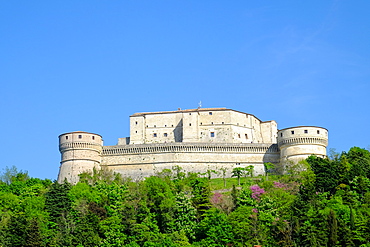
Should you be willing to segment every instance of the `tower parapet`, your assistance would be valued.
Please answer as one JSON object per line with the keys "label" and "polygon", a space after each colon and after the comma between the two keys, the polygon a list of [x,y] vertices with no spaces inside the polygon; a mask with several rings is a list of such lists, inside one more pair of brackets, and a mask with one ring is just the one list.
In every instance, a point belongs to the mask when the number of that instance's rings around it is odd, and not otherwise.
{"label": "tower parapet", "polygon": [[328,130],[324,128],[320,127],[310,126],[299,126],[297,127],[286,128],[278,131],[278,146],[280,150],[280,158],[282,163],[283,163],[289,160],[295,163],[306,158],[311,155],[315,155],[321,157],[326,157],[326,148],[328,144]]}
{"label": "tower parapet", "polygon": [[66,179],[69,182],[74,184],[78,182],[79,178],[79,174],[86,171],[91,171],[95,168],[100,169],[102,151],[103,141],[101,136],[97,134],[79,131],[75,131],[77,132],[72,132],[59,135],[59,149],[61,153],[61,162],[60,169],[58,177],[58,182],[61,183]]}

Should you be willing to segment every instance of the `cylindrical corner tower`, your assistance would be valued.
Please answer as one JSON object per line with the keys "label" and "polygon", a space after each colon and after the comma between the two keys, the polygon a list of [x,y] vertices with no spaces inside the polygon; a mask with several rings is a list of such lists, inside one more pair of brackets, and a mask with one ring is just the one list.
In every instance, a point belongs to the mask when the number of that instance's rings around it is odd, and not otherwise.
{"label": "cylindrical corner tower", "polygon": [[61,163],[58,178],[58,182],[60,183],[64,182],[65,178],[69,182],[73,184],[77,183],[79,179],[78,175],[83,172],[88,171],[92,171],[95,166],[96,169],[100,169],[101,157],[103,142],[102,138],[100,135],[92,133],[78,131],[76,132],[72,132],[59,135],[59,149],[61,153]]}
{"label": "cylindrical corner tower", "polygon": [[308,126],[300,126],[298,127],[294,127],[283,129],[278,131],[278,146],[280,150],[280,159],[282,163],[286,163],[286,161],[296,163],[301,160],[305,159],[311,155],[315,155],[321,157],[326,157],[326,148],[328,144],[328,130],[324,128],[320,127]]}

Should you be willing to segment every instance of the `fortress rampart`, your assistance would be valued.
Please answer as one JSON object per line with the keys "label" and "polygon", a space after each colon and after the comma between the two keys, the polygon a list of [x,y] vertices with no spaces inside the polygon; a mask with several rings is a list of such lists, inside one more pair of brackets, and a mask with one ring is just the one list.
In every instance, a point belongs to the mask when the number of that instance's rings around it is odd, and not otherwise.
{"label": "fortress rampart", "polygon": [[78,174],[84,171],[91,171],[95,168],[99,169],[103,166],[121,174],[137,179],[150,176],[165,169],[171,169],[175,166],[179,166],[186,172],[199,172],[203,173],[209,170],[219,171],[222,167],[227,168],[227,175],[231,176],[232,168],[253,165],[255,175],[264,174],[264,163],[269,162],[277,164],[288,161],[296,162],[313,154],[325,157],[328,140],[328,132],[325,128],[310,126],[300,126],[283,129],[278,131],[276,121],[263,122],[253,115],[224,108],[200,108],[202,109],[183,110],[164,112],[136,113],[130,117],[130,137],[119,138],[118,145],[104,147],[101,135],[81,131],[66,133],[59,136],[59,148],[62,155],[58,181],[62,183],[65,179],[75,184],[78,180]]}
{"label": "fortress rampart", "polygon": [[227,153],[279,153],[278,146],[275,144],[238,144],[228,143],[224,144],[216,143],[161,143],[157,144],[147,144],[127,145],[105,146],[103,148],[103,155],[106,156],[110,155],[133,154],[153,153],[180,152],[198,152],[202,153],[206,152]]}
{"label": "fortress rampart", "polygon": [[259,174],[264,173],[263,162],[279,163],[280,154],[276,144],[246,144],[242,143],[238,144],[204,143],[160,143],[158,144],[141,144],[129,145],[109,146],[103,147],[103,157],[101,165],[106,166],[115,171],[131,177],[138,178],[147,177],[165,169],[172,169],[173,166],[178,165],[182,167],[185,172],[199,172],[204,173],[208,170],[214,170],[218,171],[223,167],[229,168],[227,176],[231,176],[232,167],[242,166],[255,165],[254,173]]}

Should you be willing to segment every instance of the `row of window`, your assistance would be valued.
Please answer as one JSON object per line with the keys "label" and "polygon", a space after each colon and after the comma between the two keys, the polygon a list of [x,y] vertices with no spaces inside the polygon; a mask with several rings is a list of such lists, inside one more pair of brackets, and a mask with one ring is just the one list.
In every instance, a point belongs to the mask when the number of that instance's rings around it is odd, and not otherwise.
{"label": "row of window", "polygon": [[[146,125],[147,129],[149,126],[150,125]],[[167,127],[167,125],[164,125],[164,127]],[[171,125],[171,127],[174,127],[174,125]],[[156,125],[152,126],[155,127],[156,127]],[[191,127],[191,124],[190,125]]]}
{"label": "row of window", "polygon": [[[211,122],[211,125],[214,125],[214,122]],[[191,122],[190,124],[189,122],[189,126],[192,126]],[[146,125],[147,128],[149,128],[149,125]],[[156,125],[153,125],[154,128],[156,128]],[[226,124],[223,122],[221,122],[221,124]],[[202,121],[200,124],[201,125],[203,125]],[[239,126],[239,123],[237,123],[237,126]],[[167,127],[167,125],[164,125],[164,127]],[[174,125],[171,125],[171,127],[174,127]],[[246,127],[246,125],[243,126]],[[137,125],[137,122],[136,123]]]}
{"label": "row of window", "polygon": [[[211,112],[209,112],[209,115],[213,115],[213,113]],[[138,123],[136,120],[135,122],[136,126]],[[248,118],[248,115],[245,116]],[[257,120],[254,121],[257,123]],[[188,114],[191,115],[191,113]],[[210,123],[213,124],[213,122]],[[221,123],[224,124],[224,122]],[[201,125],[203,124],[201,123],[200,123]],[[239,125],[239,123],[236,124]],[[188,125],[191,126],[191,124]],[[153,126],[156,127],[156,125]],[[167,127],[167,125],[164,126]],[[245,124],[244,126],[246,126]],[[147,126],[148,128],[148,125]],[[173,128],[173,125],[172,126]]]}
{"label": "row of window", "polygon": [[[213,115],[213,113],[211,112],[209,112],[209,115]],[[191,113],[188,114],[191,115]]]}
{"label": "row of window", "polygon": [[[154,132],[153,137],[157,137],[157,133],[155,133]],[[166,137],[169,135],[166,133],[164,133],[163,136]]]}
{"label": "row of window", "polygon": [[[214,132],[210,132],[210,137],[215,137],[215,133]],[[153,137],[158,137],[158,134],[157,133],[153,133]],[[163,137],[168,137],[168,134],[167,133],[163,133]],[[248,135],[246,134],[245,133],[245,138],[248,139]],[[242,135],[238,134],[238,138],[241,138],[241,136]],[[203,132],[200,133],[203,134]]]}
{"label": "row of window", "polygon": [[[214,123],[215,122],[211,122],[212,126]],[[202,122],[199,124],[202,125]],[[221,123],[224,124],[224,122]]]}
{"label": "row of window", "polygon": [[[82,135],[78,135],[78,138],[81,139],[82,139]],[[65,139],[68,140],[69,138],[69,136],[66,136]],[[92,136],[92,140],[95,140],[95,136]]]}
{"label": "row of window", "polygon": [[[138,123],[136,120],[135,124],[137,125]],[[146,127],[149,127],[149,125],[146,125]],[[164,125],[164,127],[167,127],[167,125]],[[171,125],[171,127],[174,127],[174,125]],[[153,126],[156,127],[156,125]]]}
{"label": "row of window", "polygon": [[[294,129],[293,131],[292,129],[291,134],[294,135],[295,133]],[[307,134],[308,134],[308,130],[304,130],[304,133]],[[320,134],[320,130],[317,130],[317,134]],[[281,133],[280,136],[283,137],[283,133]]]}
{"label": "row of window", "polygon": [[[135,121],[135,125],[139,124],[137,123],[139,122]],[[209,112],[209,115],[212,115],[212,112]],[[212,126],[214,123],[215,122],[211,122]],[[191,126],[191,123],[189,123],[189,126]],[[149,127],[149,125],[146,125],[146,127]],[[167,125],[164,125],[164,127],[167,127]],[[174,125],[171,125],[171,127],[174,127]],[[202,122],[199,124],[202,125]],[[224,122],[220,123],[223,124],[224,124]],[[188,114],[191,115],[191,113]],[[239,125],[239,123],[236,124]],[[156,125],[153,126],[156,127]],[[245,124],[244,126],[246,126]]]}

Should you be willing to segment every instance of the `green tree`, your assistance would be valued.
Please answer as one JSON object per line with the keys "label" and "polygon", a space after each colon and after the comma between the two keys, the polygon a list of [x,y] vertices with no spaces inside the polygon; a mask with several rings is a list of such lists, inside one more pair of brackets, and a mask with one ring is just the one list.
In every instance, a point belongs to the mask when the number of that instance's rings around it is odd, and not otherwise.
{"label": "green tree", "polygon": [[236,246],[251,246],[256,243],[255,239],[254,239],[252,234],[254,225],[252,221],[254,220],[253,217],[253,207],[251,206],[240,206],[228,216],[228,220],[232,228],[233,233]]}
{"label": "green tree", "polygon": [[197,238],[203,246],[225,246],[232,243],[233,237],[232,228],[230,224],[228,223],[226,215],[214,208],[212,208],[206,212],[205,217],[199,224],[197,230]]}
{"label": "green tree", "polygon": [[332,162],[328,159],[324,159],[319,157],[313,156],[307,157],[307,161],[311,167],[311,168],[315,175],[315,187],[316,191],[324,192],[327,191],[334,193],[336,188],[340,183],[340,176],[339,171],[337,166],[333,166],[333,162]]}
{"label": "green tree", "polygon": [[0,180],[8,185],[12,183],[14,181],[25,181],[28,179],[29,179],[28,173],[27,171],[23,172],[22,170],[18,171],[17,167],[13,166],[9,168],[7,165],[0,174]]}
{"label": "green tree", "polygon": [[224,185],[224,188],[226,188],[226,178],[227,170],[229,170],[225,167],[221,167],[220,169],[222,173]]}
{"label": "green tree", "polygon": [[209,181],[210,179],[211,181],[212,175],[213,174],[217,174],[219,173],[215,170],[209,169],[207,169],[206,173],[202,174],[203,175],[207,175]]}
{"label": "green tree", "polygon": [[127,240],[127,236],[124,232],[125,228],[121,221],[120,217],[117,214],[116,216],[112,216],[108,218],[104,219],[99,222],[99,228],[102,233],[103,237],[101,245],[102,246],[110,247],[111,246],[124,246],[125,241]]}
{"label": "green tree", "polygon": [[27,236],[27,222],[26,215],[22,212],[18,212],[20,213],[14,213],[11,217],[10,222],[8,226],[6,238],[6,243],[7,241],[8,246],[26,246]]}
{"label": "green tree", "polygon": [[179,180],[183,180],[184,179],[186,174],[183,172],[183,168],[181,168],[181,167],[177,165],[173,167],[172,170],[175,171],[175,178]]}
{"label": "green tree", "polygon": [[237,177],[238,179],[238,184],[240,187],[240,178],[244,173],[245,169],[241,167],[237,167],[233,169],[232,172],[232,177]]}
{"label": "green tree", "polygon": [[176,195],[176,202],[174,210],[174,216],[175,222],[174,229],[179,232],[184,232],[187,237],[188,238],[193,240],[195,238],[196,216],[196,210],[193,205],[192,205],[190,196],[188,196],[183,192],[181,192]]}
{"label": "green tree", "polygon": [[245,166],[243,174],[245,178],[247,184],[247,178],[248,176],[251,177],[253,176],[254,167],[255,166],[251,165],[246,167]]}
{"label": "green tree", "polygon": [[337,152],[335,148],[329,148],[328,157],[331,161],[338,161],[340,157],[340,153]]}
{"label": "green tree", "polygon": [[174,221],[174,211],[173,211],[175,204],[175,197],[171,187],[174,185],[170,181],[170,185],[160,178],[159,177],[151,176],[144,181],[145,186],[148,194],[148,202],[150,206],[151,210],[154,214],[158,223],[158,226],[161,232],[166,233],[171,232],[173,227]]}
{"label": "green tree", "polygon": [[202,219],[203,215],[210,207],[211,206],[209,200],[210,196],[210,192],[209,181],[207,178],[201,178],[197,176],[196,177],[192,177],[189,181],[189,183],[192,189],[192,201],[193,205],[197,210],[197,219]]}
{"label": "green tree", "polygon": [[338,227],[337,218],[335,213],[333,209],[330,209],[328,217],[329,234],[328,245],[329,246],[334,246],[337,244],[338,240]]}
{"label": "green tree", "polygon": [[74,225],[73,218],[71,214],[72,210],[72,202],[68,195],[69,191],[71,188],[71,184],[67,183],[59,184],[58,182],[54,182],[51,186],[49,190],[45,195],[45,210],[49,215],[49,229],[48,234],[46,242],[50,245],[67,246],[71,246],[73,242],[73,235]]}
{"label": "green tree", "polygon": [[351,181],[354,177],[359,176],[363,176],[369,178],[370,178],[370,153],[368,150],[357,147],[352,147],[348,152],[348,153],[343,152],[341,158],[341,159],[345,158],[351,165],[348,176],[348,180]]}
{"label": "green tree", "polygon": [[272,171],[275,167],[275,165],[273,163],[269,162],[265,163],[264,162],[264,166],[265,172],[266,180],[268,180],[268,173],[271,173]]}

